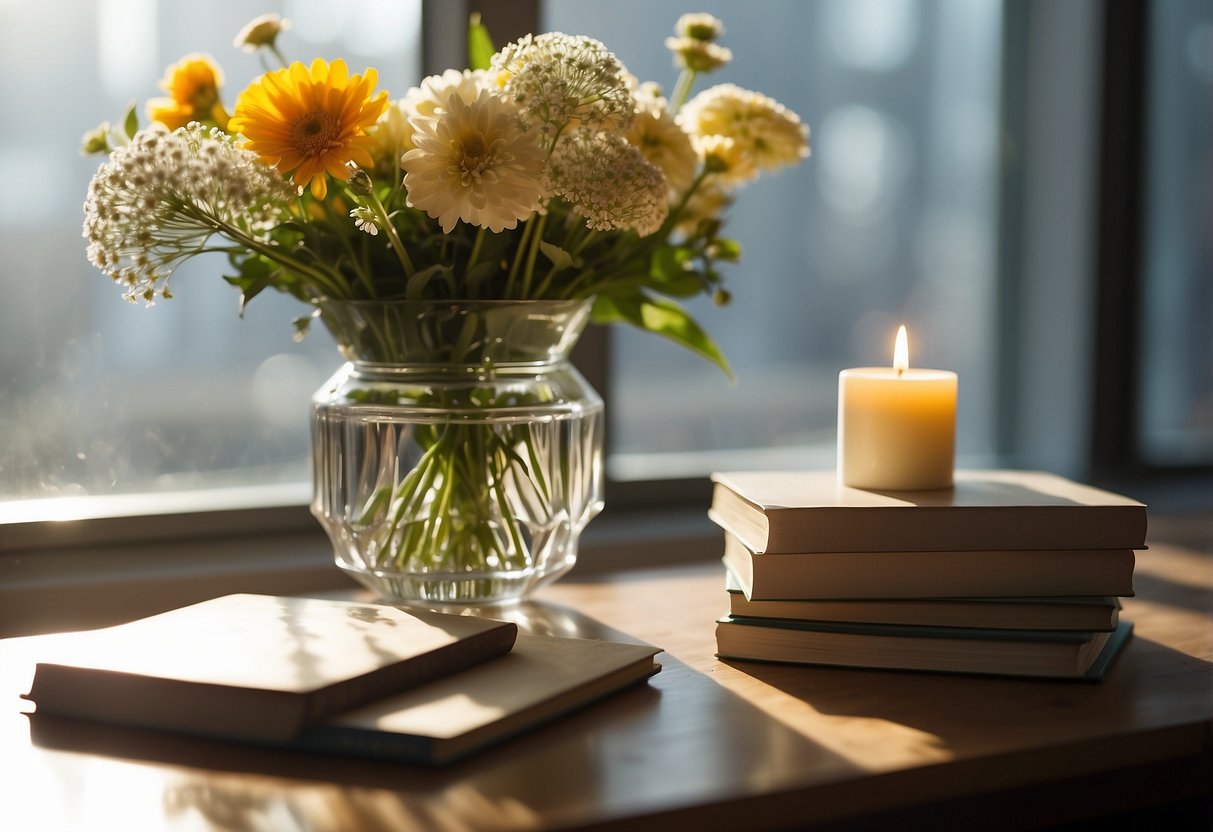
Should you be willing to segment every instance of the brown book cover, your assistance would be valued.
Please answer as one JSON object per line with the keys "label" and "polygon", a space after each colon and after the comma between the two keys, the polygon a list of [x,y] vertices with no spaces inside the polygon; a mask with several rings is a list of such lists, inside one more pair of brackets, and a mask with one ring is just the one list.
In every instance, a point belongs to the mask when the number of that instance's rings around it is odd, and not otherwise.
{"label": "brown book cover", "polygon": [[252,740],[283,741],[332,716],[506,653],[514,644],[518,627],[511,622],[401,609],[368,603],[244,594],[226,596],[115,627],[80,634],[65,655],[37,665],[28,698],[36,703],[39,712],[159,729]]}
{"label": "brown book cover", "polygon": [[923,491],[872,491],[841,486],[832,470],[788,472],[764,471],[713,474],[714,489],[709,517],[740,538],[755,552],[880,552],[917,551],[1127,549],[1144,549],[1147,521],[1145,504],[1046,472],[998,470],[956,472],[954,488]]}

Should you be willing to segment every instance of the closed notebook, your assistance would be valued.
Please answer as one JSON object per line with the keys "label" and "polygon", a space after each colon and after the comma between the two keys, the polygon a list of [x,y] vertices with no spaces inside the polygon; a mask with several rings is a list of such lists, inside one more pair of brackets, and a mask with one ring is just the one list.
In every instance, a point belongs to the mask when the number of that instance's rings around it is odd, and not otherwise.
{"label": "closed notebook", "polygon": [[[659,649],[645,645],[519,634],[514,649],[505,655],[334,718],[293,739],[278,742],[254,741],[249,745],[284,751],[367,759],[406,764],[445,765],[642,681],[661,670],[654,658]],[[31,735],[35,743],[44,747],[112,753],[115,748],[152,754],[150,758],[205,765],[213,740],[90,722],[38,712],[31,715]]]}
{"label": "closed notebook", "polygon": [[39,712],[146,727],[242,739],[285,740],[334,715],[506,653],[516,640],[517,626],[510,622],[400,609],[364,603],[257,595],[231,595],[111,628],[80,634],[72,643],[70,655],[37,665],[29,695]]}
{"label": "closed notebook", "polygon": [[851,667],[1074,679],[1098,680],[1131,633],[1132,623],[1122,620],[1113,632],[1032,631],[845,624],[764,619],[738,619],[727,617],[717,622],[718,655],[723,658]]}

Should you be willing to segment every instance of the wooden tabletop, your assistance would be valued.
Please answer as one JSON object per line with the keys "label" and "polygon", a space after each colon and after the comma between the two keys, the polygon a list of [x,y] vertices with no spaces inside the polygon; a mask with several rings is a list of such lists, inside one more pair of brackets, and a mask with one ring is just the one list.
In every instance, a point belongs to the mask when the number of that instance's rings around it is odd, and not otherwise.
{"label": "wooden tabletop", "polygon": [[19,712],[33,662],[54,636],[0,641],[0,737],[0,829],[278,829],[325,830],[605,828],[776,828],[817,823],[834,830],[897,816],[896,826],[1010,828],[1076,819],[1213,792],[1213,556],[1157,543],[1137,560],[1137,597],[1125,601],[1123,616],[1136,624],[1132,640],[1102,683],[1040,681],[723,662],[714,657],[714,620],[727,606],[719,564],[633,572],[553,585],[512,615],[531,632],[641,640],[661,646],[663,670],[649,682],[442,770],[289,755],[200,740],[183,741],[100,726],[30,738],[30,720]]}

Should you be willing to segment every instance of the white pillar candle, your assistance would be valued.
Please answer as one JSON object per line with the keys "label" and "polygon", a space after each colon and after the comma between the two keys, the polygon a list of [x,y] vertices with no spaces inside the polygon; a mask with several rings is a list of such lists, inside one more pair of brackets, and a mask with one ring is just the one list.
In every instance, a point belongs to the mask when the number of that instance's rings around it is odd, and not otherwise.
{"label": "white pillar candle", "polygon": [[914,490],[947,488],[953,485],[955,426],[958,379],[955,372],[926,369],[909,369],[907,333],[903,325],[898,332],[892,368],[859,368],[843,370],[839,375],[837,476],[843,485],[870,490]]}

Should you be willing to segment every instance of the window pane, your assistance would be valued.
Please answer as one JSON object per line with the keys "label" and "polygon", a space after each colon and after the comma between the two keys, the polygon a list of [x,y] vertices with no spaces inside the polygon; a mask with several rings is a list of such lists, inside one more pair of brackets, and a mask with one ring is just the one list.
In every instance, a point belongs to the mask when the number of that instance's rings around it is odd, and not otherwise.
{"label": "window pane", "polygon": [[1207,0],[1176,0],[1150,4],[1150,37],[1145,180],[1148,184],[1142,314],[1141,396],[1139,402],[1139,439],[1145,462],[1155,465],[1213,464],[1213,105],[1213,12]]}
{"label": "window pane", "polygon": [[121,301],[120,290],[87,262],[81,228],[84,191],[101,158],[78,155],[80,135],[103,120],[119,121],[129,101],[154,97],[165,67],[191,52],[211,53],[225,71],[224,99],[230,108],[240,89],[263,70],[258,58],[235,49],[232,38],[254,13],[279,11],[294,22],[279,44],[291,59],[345,57],[356,70],[371,64],[380,70],[380,86],[400,95],[418,80],[421,0],[368,0],[357,5],[306,0],[250,5],[234,0],[200,3],[183,0],[41,0],[35,3],[0,2],[0,66],[9,82],[0,94],[9,122],[0,137],[0,248],[5,254],[0,287],[0,499],[307,481],[307,405],[310,394],[340,362],[327,335],[317,330],[302,344],[293,343],[291,319],[308,311],[289,298],[266,294],[253,300],[243,321],[237,317],[238,292],[222,281],[224,259],[204,256],[180,269],[172,279],[175,298],[148,309]]}
{"label": "window pane", "polygon": [[[699,475],[713,468],[834,464],[837,373],[846,367],[890,364],[897,323],[908,324],[913,364],[956,370],[961,375],[958,452],[971,458],[992,452],[995,249],[1001,5],[993,0],[759,0],[745,3],[717,0],[695,6],[722,19],[735,62],[698,85],[730,82],[768,94],[797,112],[812,128],[813,156],[803,164],[750,185],[730,211],[726,232],[742,242],[743,262],[729,273],[734,302],[722,310],[697,301],[693,310],[720,343],[738,375],[733,385],[705,363],[646,334],[617,331],[610,410],[614,446],[608,470],[619,479]],[[637,77],[672,87],[675,71],[663,43],[682,7],[643,0],[561,0],[546,4],[545,27],[601,38]]]}

